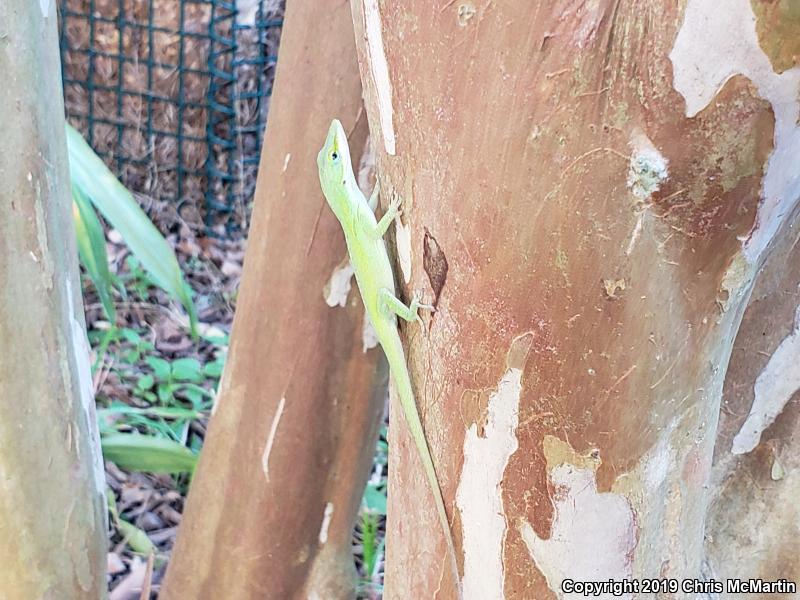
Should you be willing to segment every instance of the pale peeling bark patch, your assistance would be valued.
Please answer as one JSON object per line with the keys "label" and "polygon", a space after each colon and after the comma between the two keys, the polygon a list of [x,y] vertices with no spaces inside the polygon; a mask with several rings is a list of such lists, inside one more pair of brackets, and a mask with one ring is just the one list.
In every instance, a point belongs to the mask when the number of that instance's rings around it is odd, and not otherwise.
{"label": "pale peeling bark patch", "polygon": [[[678,532],[683,530],[680,524],[680,495],[671,493],[671,487],[677,484],[674,475],[679,472],[679,459],[676,448],[671,441],[680,420],[676,419],[661,430],[658,440],[645,455],[640,458],[635,468],[618,476],[612,484],[611,492],[627,499],[636,518],[636,545],[632,561],[637,573],[659,573],[661,568],[661,557],[653,554],[650,549],[658,547],[669,547]],[[679,546],[673,549],[679,555],[683,552]],[[662,571],[660,576],[666,576]]]}
{"label": "pale peeling bark patch", "polygon": [[[720,297],[718,296],[718,303],[724,314],[731,306],[742,306],[742,303],[750,293],[751,287],[751,283],[756,274],[755,265],[751,264],[743,254],[736,254],[731,264],[725,272],[720,287],[720,291],[724,294]],[[721,314],[719,322],[722,318]]]}
{"label": "pale peeling bark patch", "polygon": [[662,484],[665,482],[670,471],[674,467],[675,459],[672,449],[669,443],[669,435],[664,435],[660,439],[657,445],[653,448],[644,465],[644,481],[648,492],[654,493],[661,489]]}
{"label": "pale peeling bark patch", "polygon": [[95,407],[91,369],[89,362],[89,347],[83,327],[73,316],[71,322],[73,351],[76,361],[78,380],[83,408],[83,412],[90,438],[88,443],[91,454],[91,462],[93,467],[95,490],[102,497],[105,493],[105,473]]}
{"label": "pale peeling bark patch", "polygon": [[471,2],[460,4],[457,8],[457,14],[458,22],[461,27],[465,27],[474,16],[477,12],[477,10]]}
{"label": "pale peeling bark patch", "polygon": [[749,415],[733,440],[731,452],[735,454],[743,454],[751,451],[758,446],[763,431],[772,424],[794,394],[800,387],[800,305],[796,311],[793,330],[781,343],[770,358],[767,364],[756,380],[754,387],[754,400]]}
{"label": "pale peeling bark patch", "polygon": [[641,200],[645,200],[660,189],[661,185],[668,177],[668,161],[656,148],[648,136],[638,129],[633,132],[630,142],[633,151],[631,155],[627,179],[627,185],[635,197]]}
{"label": "pale peeling bark patch", "polygon": [[226,366],[232,363],[232,349],[230,349],[226,361],[214,399],[211,409],[211,417],[215,415],[219,403],[222,397],[227,395],[230,388],[230,377],[229,373],[230,369]]}
{"label": "pale peeling bark patch", "polygon": [[39,256],[32,250],[31,255],[36,263],[40,265],[43,277],[42,282],[46,290],[52,290],[54,282],[54,268],[52,262],[52,256],[49,250],[47,232],[48,228],[45,215],[40,183],[38,178],[35,183],[37,196],[37,199],[34,205],[36,230]]}
{"label": "pale peeling bark patch", "polygon": [[[365,196],[369,197],[371,191],[369,183],[375,173],[376,165],[376,157],[370,136],[368,135],[364,145],[358,169],[357,178],[357,182],[360,189]],[[375,177],[376,183],[378,178]]]}
{"label": "pale peeling bark patch", "polygon": [[404,225],[399,218],[395,220],[396,232],[396,246],[398,259],[404,282],[407,284],[411,281],[411,229],[409,225]]}
{"label": "pale peeling bark patch", "polygon": [[82,407],[87,429],[90,436],[89,445],[91,454],[95,489],[100,496],[104,497],[106,480],[96,412],[96,408],[90,362],[90,350],[85,330],[81,323],[75,317],[75,310],[71,282],[67,276],[65,283],[71,334],[72,349],[75,360],[79,388]]}
{"label": "pale peeling bark patch", "polygon": [[353,268],[348,258],[346,258],[335,267],[330,277],[323,290],[323,296],[327,305],[330,307],[340,306],[342,307],[346,306],[348,296],[351,289],[351,281],[354,274]]}
{"label": "pale peeling bark patch", "polygon": [[[541,539],[528,522],[522,522],[520,532],[537,567],[545,577],[550,588],[560,598],[570,597],[560,590],[563,579],[579,581],[604,581],[610,579],[630,579],[632,575],[632,564],[637,535],[634,513],[627,499],[622,494],[597,492],[596,471],[601,462],[594,452],[587,455],[579,455],[567,444],[551,436],[546,436],[544,446],[548,467],[549,479],[553,487],[554,516],[549,539]],[[609,594],[597,596],[601,598],[612,598]]]}
{"label": "pale peeling bark patch", "polygon": [[645,213],[644,209],[638,213],[637,220],[632,231],[630,239],[625,252],[627,256],[631,255],[639,238],[641,234],[642,229],[644,220]]}
{"label": "pale peeling bark patch", "polygon": [[686,99],[686,116],[693,117],[709,104],[728,79],[740,73],[755,84],[761,97],[770,102],[775,116],[775,148],[768,161],[762,184],[762,200],[754,227],[744,245],[745,256],[751,263],[756,261],[789,215],[800,197],[800,174],[796,158],[800,152],[800,128],[797,123],[800,112],[800,68],[794,68],[781,74],[775,73],[769,59],[759,44],[756,29],[756,19],[749,0],[727,0],[723,10],[717,0],[689,0],[684,13],[684,20],[676,38],[670,57],[673,65],[674,87]]}
{"label": "pale peeling bark patch", "polygon": [[379,343],[379,339],[368,315],[365,310],[362,325],[362,352],[365,353],[370,349],[377,347]]}
{"label": "pale peeling bark patch", "polygon": [[285,407],[285,399],[283,396],[279,403],[274,417],[272,422],[262,457],[262,470],[268,483],[270,479],[269,474],[269,459],[275,439],[279,423]]}
{"label": "pale peeling bark patch", "polygon": [[516,433],[522,380],[522,368],[533,337],[529,333],[513,340],[508,356],[507,369],[494,392],[489,396],[483,430],[474,422],[466,432],[463,447],[464,460],[456,496],[456,503],[461,514],[461,522],[467,524],[463,531],[464,575],[462,584],[464,598],[502,598],[504,586],[503,550],[507,527],[501,487],[508,460],[518,447]]}
{"label": "pale peeling bark patch", "polygon": [[393,124],[392,87],[382,37],[382,28],[378,0],[364,0],[364,14],[369,66],[377,97],[377,105],[381,130],[383,138],[385,151],[390,155],[395,155],[395,134]]}
{"label": "pale peeling bark patch", "polygon": [[570,43],[582,50],[595,40],[603,19],[608,15],[609,6],[613,3],[596,0],[566,1],[549,3],[554,9],[553,17],[555,22],[551,26],[550,35],[557,36],[569,36],[563,43]]}
{"label": "pale peeling bark patch", "polygon": [[327,541],[328,537],[328,532],[330,524],[334,511],[334,504],[331,502],[327,502],[323,514],[323,518],[318,538],[320,545],[324,545]]}

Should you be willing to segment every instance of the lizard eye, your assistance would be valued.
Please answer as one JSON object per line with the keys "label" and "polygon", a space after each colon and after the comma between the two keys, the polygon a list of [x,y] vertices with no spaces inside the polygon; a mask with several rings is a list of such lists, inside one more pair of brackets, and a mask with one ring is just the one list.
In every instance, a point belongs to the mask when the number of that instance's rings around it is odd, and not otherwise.
{"label": "lizard eye", "polygon": [[337,152],[335,151],[331,153],[331,159],[335,161],[337,160],[339,156]]}

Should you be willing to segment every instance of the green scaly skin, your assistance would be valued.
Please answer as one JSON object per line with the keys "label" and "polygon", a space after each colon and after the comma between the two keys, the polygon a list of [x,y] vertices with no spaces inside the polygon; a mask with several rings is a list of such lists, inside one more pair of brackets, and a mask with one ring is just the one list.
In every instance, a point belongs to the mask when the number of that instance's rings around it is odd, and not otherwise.
{"label": "green scaly skin", "polygon": [[339,120],[332,121],[325,143],[317,157],[320,181],[327,202],[342,226],[351,263],[364,305],[389,364],[406,421],[422,462],[435,502],[440,522],[445,535],[457,589],[460,597],[460,583],[454,544],[440,487],[415,400],[403,348],[396,321],[397,316],[407,321],[421,321],[418,312],[419,308],[433,309],[414,298],[409,306],[405,306],[396,296],[393,272],[383,237],[392,221],[400,214],[400,202],[393,201],[382,218],[377,222],[374,211],[377,206],[377,185],[369,203],[356,184],[345,132]]}

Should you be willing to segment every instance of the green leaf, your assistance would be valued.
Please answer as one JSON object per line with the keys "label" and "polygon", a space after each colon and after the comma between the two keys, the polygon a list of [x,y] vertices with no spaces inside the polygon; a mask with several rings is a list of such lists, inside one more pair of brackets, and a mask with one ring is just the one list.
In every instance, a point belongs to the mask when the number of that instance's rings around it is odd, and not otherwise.
{"label": "green leaf", "polygon": [[375,569],[378,556],[382,548],[382,542],[378,540],[379,532],[379,519],[378,515],[367,512],[362,513],[361,529],[363,558],[364,562],[364,568],[369,580],[375,575]]}
{"label": "green leaf", "polygon": [[66,129],[72,185],[86,195],[114,228],[118,230],[131,250],[137,257],[155,282],[168,293],[181,302],[189,314],[192,336],[197,339],[197,317],[191,290],[183,279],[177,259],[171,247],[149,219],[130,193],[115,177],[77,131],[67,124]]}
{"label": "green leaf", "polygon": [[184,397],[190,401],[195,409],[202,410],[210,407],[213,403],[215,396],[215,394],[197,384],[189,383],[180,384],[179,391],[181,396]]}
{"label": "green leaf", "polygon": [[73,217],[80,260],[93,283],[103,306],[107,317],[112,324],[116,322],[116,312],[111,293],[113,285],[113,279],[109,269],[104,232],[101,224],[89,201],[79,188],[73,185],[72,189],[73,203]]}
{"label": "green leaf", "polygon": [[117,404],[107,408],[97,409],[97,415],[99,420],[116,414],[125,415],[148,415],[170,419],[197,419],[205,416],[202,412],[192,409],[177,407],[133,407],[123,404]]}
{"label": "green leaf", "polygon": [[116,326],[112,325],[103,335],[99,342],[99,345],[95,346],[96,354],[96,358],[94,363],[92,366],[92,373],[95,373],[97,369],[104,359],[109,346],[112,341],[116,340],[118,333]]}
{"label": "green leaf", "polygon": [[197,456],[183,445],[169,439],[138,434],[128,434],[120,433],[102,437],[101,442],[104,458],[113,462],[119,467],[133,471],[137,471],[153,473],[172,473],[193,472],[197,461]]}
{"label": "green leaf", "polygon": [[371,512],[386,516],[387,508],[387,500],[386,493],[378,486],[374,484],[368,483],[365,490],[363,498],[366,508]]}
{"label": "green leaf", "polygon": [[143,391],[151,389],[154,384],[154,380],[153,376],[149,375],[142,375],[137,381],[136,386],[138,389]]}
{"label": "green leaf", "polygon": [[193,358],[181,358],[172,362],[171,371],[173,379],[184,381],[201,381],[203,378],[201,371],[202,367],[199,361]]}
{"label": "green leaf", "polygon": [[161,358],[150,356],[146,356],[145,361],[153,370],[157,379],[164,381],[169,381],[171,374],[171,368],[169,362]]}
{"label": "green leaf", "polygon": [[158,398],[161,403],[166,404],[170,402],[173,398],[173,386],[169,383],[159,383],[156,390]]}
{"label": "green leaf", "polygon": [[130,328],[121,328],[120,331],[121,336],[126,340],[131,343],[137,345],[141,343],[142,339],[138,332]]}
{"label": "green leaf", "polygon": [[106,493],[107,507],[110,514],[115,525],[118,521],[119,517],[114,491],[110,487],[106,487]]}
{"label": "green leaf", "polygon": [[182,394],[188,399],[193,406],[198,407],[202,406],[204,399],[204,394],[199,390],[195,387],[187,387],[181,390]]}
{"label": "green leaf", "polygon": [[211,333],[207,332],[207,333],[202,334],[203,339],[214,345],[224,347],[229,345],[229,336],[223,332],[216,330],[216,328],[213,328]]}
{"label": "green leaf", "polygon": [[206,389],[199,385],[191,383],[185,383],[180,385],[181,391],[194,390],[208,399],[213,401],[216,395],[215,393]]}
{"label": "green leaf", "polygon": [[216,378],[220,378],[224,367],[224,359],[217,359],[212,362],[205,364],[203,367],[203,372],[207,377]]}
{"label": "green leaf", "polygon": [[117,528],[119,532],[134,552],[145,555],[157,552],[157,548],[149,538],[145,532],[131,523],[119,517],[116,522]]}

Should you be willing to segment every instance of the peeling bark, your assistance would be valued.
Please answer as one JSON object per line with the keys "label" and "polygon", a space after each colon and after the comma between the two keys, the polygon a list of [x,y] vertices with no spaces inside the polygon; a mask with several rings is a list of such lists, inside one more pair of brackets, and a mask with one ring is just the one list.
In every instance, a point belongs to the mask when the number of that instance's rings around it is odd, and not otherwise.
{"label": "peeling bark", "polygon": [[356,165],[367,135],[348,4],[302,0],[288,5],[245,262],[229,353],[216,405],[161,596],[166,599],[348,598],[353,596],[355,577],[351,544],[354,522],[371,465],[386,392],[386,370],[364,333],[364,313],[355,289],[351,291],[343,235],[320,190],[315,158],[331,119],[338,116],[349,131]]}
{"label": "peeling bark", "polygon": [[4,598],[91,599],[105,597],[106,529],[105,483],[98,435],[71,214],[55,7],[52,1],[11,0],[0,3],[0,68],[5,84],[0,91],[0,117],[3,121],[0,145],[0,313],[0,337],[4,342],[0,370],[0,504],[0,593]]}
{"label": "peeling bark", "polygon": [[[767,261],[757,281],[734,346],[725,384],[714,462],[712,482],[713,498],[709,512],[706,540],[709,572],[719,580],[728,577],[800,580],[800,563],[795,559],[800,553],[800,510],[797,499],[800,495],[800,352],[795,347],[793,357],[784,363],[783,356],[796,339],[798,308],[800,304],[800,219],[796,219]],[[766,406],[774,418],[767,422],[752,415],[760,415]],[[749,596],[731,594],[723,597],[734,599]],[[753,435],[752,425],[759,424],[757,435]]]}
{"label": "peeling bark", "polygon": [[[733,342],[759,265],[795,210],[800,189],[794,163],[800,149],[798,69],[776,72],[760,44],[753,9],[747,0],[735,0],[723,11],[711,0],[672,2],[597,1],[401,4],[371,0],[351,0],[370,128],[376,141],[383,202],[396,193],[405,203],[397,234],[397,258],[406,292],[423,289],[438,305],[421,332],[416,324],[404,328],[416,392],[460,551],[463,582],[480,598],[561,598],[561,580],[624,577],[701,578],[710,475],[724,377]],[[392,410],[386,598],[450,598],[445,547],[426,484],[403,423]],[[435,286],[424,257],[429,235],[447,264],[446,281]],[[509,391],[509,356],[522,338],[531,340],[518,369],[518,390]],[[483,472],[483,486],[471,483],[476,472]]]}

